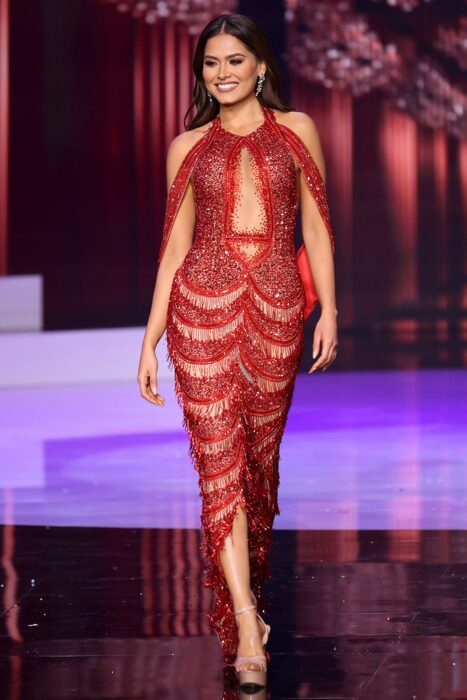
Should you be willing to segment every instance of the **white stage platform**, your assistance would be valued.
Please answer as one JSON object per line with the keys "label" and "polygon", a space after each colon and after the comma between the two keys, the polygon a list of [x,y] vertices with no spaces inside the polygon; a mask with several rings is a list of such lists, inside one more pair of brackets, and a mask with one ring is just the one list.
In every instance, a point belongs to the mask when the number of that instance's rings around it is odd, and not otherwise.
{"label": "white stage platform", "polygon": [[[136,381],[141,345],[144,333],[144,327],[128,328],[58,331],[0,333],[0,388],[22,386],[96,383],[122,381]],[[173,376],[166,359],[165,333],[158,346],[156,353],[159,365],[158,379],[163,380]]]}

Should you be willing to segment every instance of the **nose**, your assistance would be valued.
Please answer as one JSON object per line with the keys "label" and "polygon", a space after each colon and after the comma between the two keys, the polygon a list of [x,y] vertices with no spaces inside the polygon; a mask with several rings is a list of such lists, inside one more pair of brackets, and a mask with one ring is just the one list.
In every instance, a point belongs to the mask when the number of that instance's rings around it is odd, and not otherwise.
{"label": "nose", "polygon": [[222,66],[222,64],[219,68],[218,76],[218,80],[222,81],[223,80],[230,76],[230,74],[227,66]]}

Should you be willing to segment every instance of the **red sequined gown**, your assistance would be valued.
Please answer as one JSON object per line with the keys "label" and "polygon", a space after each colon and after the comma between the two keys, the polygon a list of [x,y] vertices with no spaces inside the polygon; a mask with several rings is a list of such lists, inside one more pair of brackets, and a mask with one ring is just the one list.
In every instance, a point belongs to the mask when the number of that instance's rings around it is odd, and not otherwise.
{"label": "red sequined gown", "polygon": [[215,605],[208,618],[219,639],[226,664],[231,663],[236,655],[238,639],[232,601],[218,556],[226,536],[230,533],[237,506],[244,506],[248,519],[251,587],[257,598],[259,611],[267,611],[262,592],[263,579],[271,577],[268,562],[274,516],[278,514],[279,450],[304,342],[305,291],[295,252],[293,238],[298,202],[296,163],[300,169],[333,239],[324,185],[317,166],[302,140],[289,128],[278,123],[272,109],[262,106],[264,120],[260,127],[243,137],[223,129],[218,114],[184,159],[168,194],[163,234],[158,263],[162,257],[179,207],[191,177],[197,211],[193,245],[175,274],[169,300],[166,330],[169,365],[174,369],[175,389],[190,439],[190,454],[199,477],[203,539],[201,551],[205,565],[203,586],[215,589]]}

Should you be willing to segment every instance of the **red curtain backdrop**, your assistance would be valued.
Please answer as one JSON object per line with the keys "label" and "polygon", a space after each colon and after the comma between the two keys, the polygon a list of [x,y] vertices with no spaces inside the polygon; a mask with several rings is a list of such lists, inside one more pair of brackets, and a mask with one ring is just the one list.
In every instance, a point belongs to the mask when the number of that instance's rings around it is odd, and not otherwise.
{"label": "red curtain backdrop", "polygon": [[[299,78],[291,78],[291,102],[295,108],[308,113],[316,121],[325,153],[328,191],[336,233],[336,263],[338,302],[342,327],[368,328],[386,327],[395,340],[417,342],[420,330],[432,329],[436,340],[447,341],[448,316],[456,308],[465,308],[465,291],[459,296],[453,290],[453,282],[458,287],[466,273],[465,242],[457,244],[461,262],[455,260],[455,244],[464,230],[466,214],[465,197],[460,194],[467,191],[466,142],[448,136],[444,129],[434,130],[417,124],[412,117],[395,109],[374,93],[355,99],[347,91],[311,86]],[[462,334],[463,322],[457,320],[457,332]]]}
{"label": "red curtain backdrop", "polygon": [[393,233],[393,245],[397,255],[397,263],[394,270],[391,300],[397,304],[413,301],[417,294],[417,178],[417,126],[412,118],[385,105],[382,114],[382,120],[379,128],[381,159],[386,188],[391,205],[388,210],[391,217],[391,229]]}
{"label": "red curtain backdrop", "polygon": [[184,130],[184,117],[190,103],[193,86],[191,71],[191,61],[194,50],[194,40],[181,25],[167,24],[151,25],[137,21],[134,25],[134,124],[138,229],[139,233],[138,285],[137,294],[139,304],[147,303],[150,288],[154,283],[156,268],[155,263],[159,237],[162,228],[166,194],[165,158],[168,147],[173,138]]}
{"label": "red curtain backdrop", "polygon": [[[169,142],[184,129],[183,119],[190,102],[192,89],[191,62],[195,42],[182,25],[164,24],[150,25],[115,11],[115,7],[90,0],[71,0],[66,5],[56,0],[38,0],[27,24],[18,5],[13,8],[11,19],[11,33],[14,45],[11,86],[12,129],[11,140],[11,204],[9,270],[11,274],[40,273],[45,277],[45,328],[141,325],[146,322],[156,273],[156,259],[162,227],[166,194],[165,158]],[[23,57],[35,55],[34,65]]]}
{"label": "red curtain backdrop", "polygon": [[[390,229],[392,233],[392,246],[395,253],[395,260],[391,270],[391,287],[389,294],[391,305],[402,308],[406,305],[414,304],[418,295],[418,249],[417,245],[418,227],[417,167],[417,126],[413,118],[385,104],[382,113],[382,118],[379,130],[381,157],[380,157],[387,194],[390,205],[387,210],[390,218]],[[395,319],[391,325],[391,333],[397,339],[409,338],[413,341],[417,340],[418,321],[414,318]],[[412,358],[411,362],[415,363],[417,358]]]}

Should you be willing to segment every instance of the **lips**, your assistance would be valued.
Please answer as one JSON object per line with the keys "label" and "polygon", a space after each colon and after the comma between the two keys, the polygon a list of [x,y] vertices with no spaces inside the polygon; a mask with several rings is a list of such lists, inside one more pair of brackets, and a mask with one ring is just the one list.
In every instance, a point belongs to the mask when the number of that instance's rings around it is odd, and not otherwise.
{"label": "lips", "polygon": [[239,84],[236,82],[230,82],[228,83],[224,83],[216,84],[216,88],[221,92],[225,92],[233,90]]}

